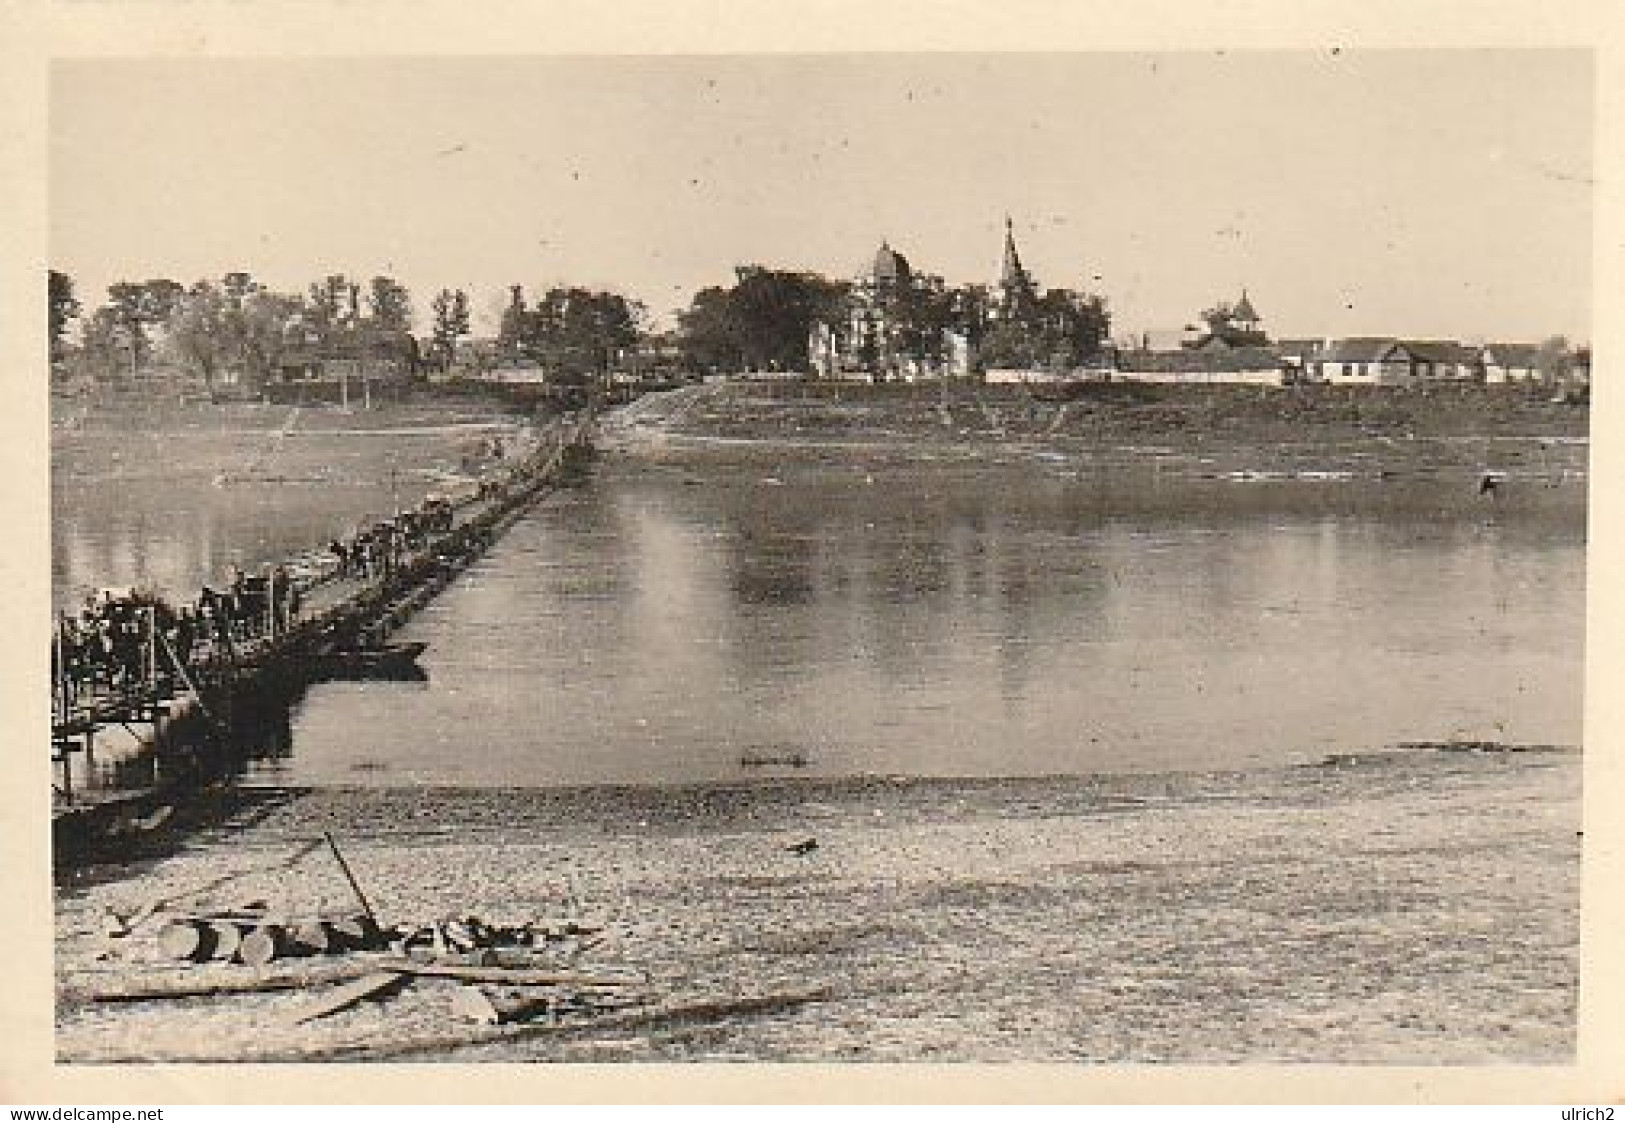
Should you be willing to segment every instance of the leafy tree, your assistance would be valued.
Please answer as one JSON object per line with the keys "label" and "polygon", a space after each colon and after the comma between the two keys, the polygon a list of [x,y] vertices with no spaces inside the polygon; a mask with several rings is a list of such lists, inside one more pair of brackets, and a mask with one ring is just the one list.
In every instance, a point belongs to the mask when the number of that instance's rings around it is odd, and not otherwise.
{"label": "leafy tree", "polygon": [[1097,295],[1087,295],[1064,289],[1049,289],[1037,303],[1040,345],[1050,366],[1064,369],[1078,366],[1098,357],[1107,338],[1110,326],[1110,317],[1104,299]]}
{"label": "leafy tree", "polygon": [[758,266],[744,266],[736,270],[736,283],[728,289],[713,287],[697,293],[688,310],[680,314],[680,346],[691,361],[707,367],[753,367],[759,369],[804,370],[809,366],[808,339],[814,322],[839,320],[848,287],[812,273],[773,270]]}
{"label": "leafy tree", "polygon": [[342,274],[332,274],[309,286],[305,307],[307,321],[323,343],[329,342],[336,334],[346,316],[345,312],[347,297],[353,314],[355,286]]}
{"label": "leafy tree", "polygon": [[731,303],[738,320],[738,336],[746,363],[759,369],[804,370],[809,366],[808,343],[813,323],[840,318],[849,288],[813,273],[780,271],[753,266],[739,269]]}
{"label": "leafy tree", "polygon": [[987,286],[979,284],[969,284],[952,289],[949,295],[951,304],[953,329],[964,336],[973,353],[977,353],[993,322],[993,299]]}
{"label": "leafy tree", "polygon": [[126,369],[133,374],[139,361],[141,350],[139,338],[125,313],[110,303],[96,309],[87,322],[84,330],[82,344],[85,357],[105,375]]}
{"label": "leafy tree", "polygon": [[196,283],[177,303],[168,322],[171,343],[178,355],[201,373],[206,387],[212,392],[217,374],[237,349],[232,338],[234,325],[229,322],[229,306],[225,295],[220,288],[205,280]]}
{"label": "leafy tree", "polygon": [[510,300],[501,313],[497,342],[499,353],[516,358],[521,352],[527,331],[528,313],[521,284],[510,285]]}
{"label": "leafy tree", "polygon": [[945,360],[948,344],[948,334],[957,324],[955,297],[940,277],[913,273],[899,287],[892,312],[897,326],[897,344],[900,351],[924,367]]}
{"label": "leafy tree", "polygon": [[377,327],[389,331],[406,332],[410,330],[412,317],[410,295],[405,286],[389,277],[380,275],[372,278],[369,284],[367,301],[372,320]]}
{"label": "leafy tree", "polygon": [[302,316],[303,304],[297,296],[272,292],[257,288],[245,296],[240,313],[238,344],[242,361],[246,369],[258,377],[266,377],[275,370],[293,343],[293,329]]}
{"label": "leafy tree", "polygon": [[522,349],[551,368],[575,372],[607,373],[614,359],[637,342],[644,306],[615,293],[589,290],[576,287],[557,287],[550,289],[526,317],[521,342]]}
{"label": "leafy tree", "polygon": [[984,336],[979,349],[979,359],[984,368],[1034,369],[1041,365],[1044,352],[1042,340],[1028,326],[1005,319],[993,325]]}
{"label": "leafy tree", "polygon": [[274,371],[290,344],[290,338],[304,308],[298,297],[268,291],[256,283],[246,273],[228,273],[218,285],[206,280],[197,282],[178,303],[168,323],[171,343],[179,357],[200,373],[211,392],[219,372],[233,367],[261,380]]}
{"label": "leafy tree", "polygon": [[1066,289],[1051,289],[1035,299],[1029,316],[1025,321],[1002,320],[988,330],[979,349],[983,366],[1066,371],[1099,357],[1109,332],[1110,316],[1103,298]]}
{"label": "leafy tree", "polygon": [[744,365],[743,348],[739,335],[739,323],[732,310],[729,291],[717,286],[710,286],[696,293],[687,309],[679,313],[678,344],[686,363],[691,367],[703,370],[736,369]]}
{"label": "leafy tree", "polygon": [[880,367],[881,349],[879,341],[873,333],[865,333],[858,342],[857,357],[860,365],[864,370],[875,371]]}
{"label": "leafy tree", "polygon": [[434,318],[433,337],[436,350],[442,362],[449,364],[455,352],[457,340],[470,331],[470,318],[468,298],[464,291],[442,289],[431,301],[431,310]]}
{"label": "leafy tree", "polygon": [[166,322],[185,293],[186,288],[177,282],[166,279],[153,279],[143,282],[119,282],[108,287],[109,303],[130,349],[132,367],[137,367],[148,357],[151,346],[149,328]]}
{"label": "leafy tree", "polygon": [[75,296],[73,280],[67,275],[52,269],[48,272],[48,314],[50,353],[54,359],[61,351],[68,321],[80,317],[81,307]]}

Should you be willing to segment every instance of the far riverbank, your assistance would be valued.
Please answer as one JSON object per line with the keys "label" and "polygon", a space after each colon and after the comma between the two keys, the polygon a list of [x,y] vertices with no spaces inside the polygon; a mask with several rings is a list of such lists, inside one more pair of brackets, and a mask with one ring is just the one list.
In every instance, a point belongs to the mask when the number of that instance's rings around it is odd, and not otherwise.
{"label": "far riverbank", "polygon": [[606,445],[639,458],[766,464],[783,457],[864,464],[899,460],[973,464],[1057,461],[1146,468],[1202,476],[1335,478],[1451,473],[1476,486],[1485,473],[1553,485],[1584,483],[1589,445],[1589,407],[1553,401],[1521,389],[1470,387],[1424,389],[1323,387],[1172,386],[1124,383],[1090,384],[1068,401],[1045,401],[1021,386],[894,384],[876,386],[823,383],[729,381],[651,395],[619,411],[606,422]]}

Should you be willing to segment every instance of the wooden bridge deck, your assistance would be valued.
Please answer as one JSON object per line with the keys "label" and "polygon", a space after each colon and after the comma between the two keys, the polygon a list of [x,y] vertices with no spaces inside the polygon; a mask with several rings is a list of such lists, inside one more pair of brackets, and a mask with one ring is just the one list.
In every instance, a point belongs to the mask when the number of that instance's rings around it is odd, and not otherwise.
{"label": "wooden bridge deck", "polygon": [[170,662],[158,679],[128,686],[102,687],[80,693],[65,712],[53,713],[53,760],[62,765],[63,784],[56,789],[60,803],[84,807],[86,792],[72,790],[72,755],[86,752],[100,730],[116,725],[155,724],[182,701],[224,690],[253,690],[275,668],[294,667],[361,640],[381,638],[439,593],[464,568],[482,555],[496,535],[557,483],[569,448],[583,446],[593,420],[590,416],[569,429],[561,429],[555,451],[543,461],[532,460],[511,470],[498,494],[467,500],[455,508],[450,529],[430,536],[423,546],[404,557],[392,574],[375,578],[334,575],[301,589],[302,605],[297,619],[282,633],[251,638],[208,658],[188,662],[184,676]]}

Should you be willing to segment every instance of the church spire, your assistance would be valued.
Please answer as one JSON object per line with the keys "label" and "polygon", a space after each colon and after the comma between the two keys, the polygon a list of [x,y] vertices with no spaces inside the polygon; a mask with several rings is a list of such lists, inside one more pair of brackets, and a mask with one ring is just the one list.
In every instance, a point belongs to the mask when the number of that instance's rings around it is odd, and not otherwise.
{"label": "church spire", "polygon": [[1234,310],[1235,318],[1238,322],[1248,325],[1257,325],[1259,317],[1250,300],[1245,286],[1243,286],[1240,300]]}
{"label": "church spire", "polygon": [[1012,220],[1007,213],[1005,220],[1006,227],[1001,274],[1001,285],[1008,289],[1025,283],[1027,278],[1019,257],[1014,237]]}
{"label": "church spire", "polygon": [[1033,281],[1022,264],[1015,242],[1012,220],[1007,213],[1005,220],[1005,234],[1002,265],[999,283],[1000,293],[1000,314],[1006,318],[1015,319],[1023,317],[1030,310],[1035,297]]}

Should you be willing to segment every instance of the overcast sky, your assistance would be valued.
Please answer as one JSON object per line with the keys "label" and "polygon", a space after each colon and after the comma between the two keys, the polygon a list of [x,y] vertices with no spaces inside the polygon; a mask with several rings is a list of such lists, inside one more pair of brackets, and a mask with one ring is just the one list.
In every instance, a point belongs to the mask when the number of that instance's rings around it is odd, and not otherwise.
{"label": "overcast sky", "polygon": [[274,287],[295,290],[327,272],[393,274],[414,290],[420,330],[434,289],[467,287],[485,324],[508,284],[580,283],[627,292],[666,320],[701,285],[726,283],[739,262],[854,275],[884,238],[920,268],[959,282],[995,279],[1006,212],[1039,284],[1100,290],[1114,309],[1114,333],[1175,330],[1245,285],[1272,335],[1376,334],[1509,339],[1590,338],[1592,70],[1585,52],[1380,52],[391,60],[79,61],[55,64],[51,113],[51,256],[93,307],[113,280],[168,276],[184,282],[243,268]]}

